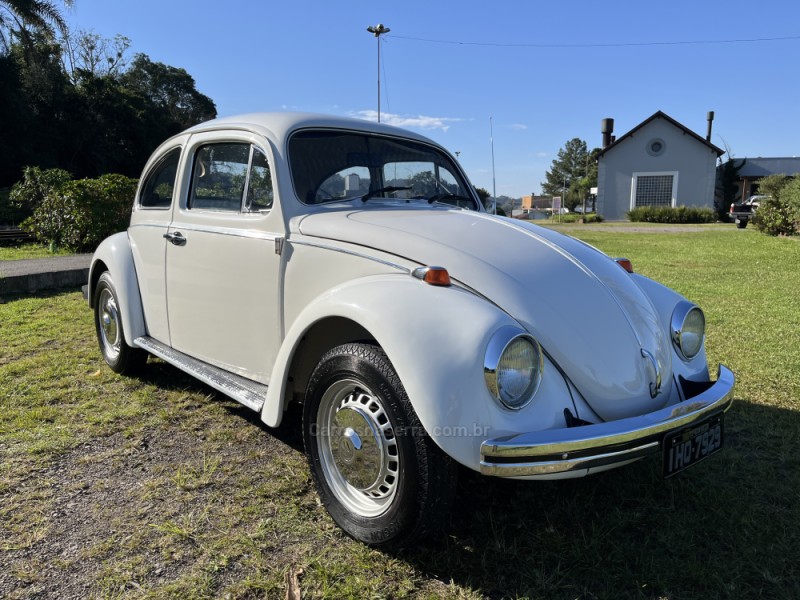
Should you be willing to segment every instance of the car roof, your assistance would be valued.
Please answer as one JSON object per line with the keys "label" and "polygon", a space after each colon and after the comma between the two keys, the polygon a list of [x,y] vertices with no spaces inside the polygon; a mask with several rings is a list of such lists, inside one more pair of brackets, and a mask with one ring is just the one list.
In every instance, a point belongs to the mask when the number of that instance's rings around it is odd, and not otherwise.
{"label": "car roof", "polygon": [[258,112],[228,116],[204,122],[187,129],[184,133],[195,133],[226,129],[241,129],[260,132],[281,145],[294,131],[307,128],[318,128],[355,130],[387,135],[399,136],[427,143],[436,144],[432,140],[416,133],[397,127],[364,119],[311,113],[291,112]]}

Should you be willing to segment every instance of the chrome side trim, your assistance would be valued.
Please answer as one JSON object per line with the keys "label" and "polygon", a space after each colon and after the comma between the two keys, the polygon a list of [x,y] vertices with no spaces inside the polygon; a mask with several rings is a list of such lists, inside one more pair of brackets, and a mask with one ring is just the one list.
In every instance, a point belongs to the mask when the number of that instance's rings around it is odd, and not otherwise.
{"label": "chrome side trim", "polygon": [[626,462],[659,451],[666,434],[697,423],[715,414],[727,411],[732,404],[735,378],[730,370],[720,364],[718,379],[711,387],[689,400],[640,416],[585,426],[523,433],[486,440],[482,443],[480,468],[481,474],[505,477],[526,476],[559,473]]}
{"label": "chrome side trim", "polygon": [[375,257],[367,254],[361,253],[331,245],[314,242],[287,239],[286,242],[293,245],[300,245],[319,248],[333,251],[373,261],[409,274],[411,273],[411,269],[386,260]]}
{"label": "chrome side trim", "polygon": [[250,380],[191,357],[164,344],[148,336],[144,336],[135,339],[134,344],[203,382],[256,412],[260,412],[265,402],[268,386]]}
{"label": "chrome side trim", "polygon": [[[577,258],[563,248],[556,244],[532,231],[512,223],[500,220],[502,225],[512,228],[535,239],[559,254],[575,266],[602,287],[606,293],[619,308],[639,346],[643,348],[643,342],[628,312],[608,284],[592,271]],[[484,214],[483,218],[492,218]]]}
{"label": "chrome side trim", "polygon": [[156,223],[141,223],[133,224],[129,225],[128,230],[135,228],[142,228],[147,227],[163,229],[169,229],[169,221],[164,221],[166,222],[158,224]]}
{"label": "chrome side trim", "polygon": [[215,226],[190,224],[173,221],[169,227],[174,230],[208,233],[237,237],[273,241],[281,236],[280,234],[249,230]]}

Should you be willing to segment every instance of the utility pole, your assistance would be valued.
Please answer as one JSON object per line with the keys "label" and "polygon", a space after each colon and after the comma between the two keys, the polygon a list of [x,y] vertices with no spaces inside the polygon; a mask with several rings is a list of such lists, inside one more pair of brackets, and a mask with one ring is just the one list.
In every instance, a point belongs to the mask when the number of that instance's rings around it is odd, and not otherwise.
{"label": "utility pole", "polygon": [[378,44],[377,54],[378,60],[378,76],[377,80],[378,94],[378,122],[381,122],[381,106],[380,91],[381,93],[380,76],[381,65],[380,58],[380,35],[390,32],[390,28],[386,27],[382,24],[378,24],[377,26],[369,26],[367,29],[368,32],[372,33],[377,40]]}

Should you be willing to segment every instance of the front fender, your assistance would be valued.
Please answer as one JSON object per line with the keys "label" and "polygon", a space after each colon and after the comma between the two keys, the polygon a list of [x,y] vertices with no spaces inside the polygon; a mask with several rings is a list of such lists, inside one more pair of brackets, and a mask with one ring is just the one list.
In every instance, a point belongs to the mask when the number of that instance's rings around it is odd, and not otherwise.
{"label": "front fender", "polygon": [[[639,286],[649,297],[655,308],[667,337],[671,339],[671,319],[672,313],[678,303],[686,298],[673,290],[653,280],[638,274],[630,275]],[[675,377],[680,376],[693,381],[708,381],[710,377],[704,343],[699,353],[692,359],[687,361],[678,355],[671,341],[670,342],[672,355],[673,373]]]}
{"label": "front fender", "polygon": [[480,458],[480,445],[487,437],[521,430],[525,427],[545,428],[563,426],[563,408],[570,405],[565,384],[552,367],[548,384],[543,383],[538,393],[547,400],[532,403],[522,411],[514,412],[501,408],[486,387],[483,371],[485,352],[490,336],[505,324],[520,327],[511,317],[489,302],[459,287],[435,287],[405,275],[376,275],[352,281],[329,290],[311,302],[292,324],[279,351],[261,418],[267,425],[278,426],[282,416],[287,386],[287,376],[295,350],[306,332],[318,321],[331,317],[342,317],[359,324],[371,334],[390,359],[425,430],[446,453],[464,465],[478,470]]}
{"label": "front fender", "polygon": [[133,341],[138,337],[146,335],[146,328],[142,304],[130,241],[126,232],[120,232],[105,239],[98,247],[93,255],[90,269],[88,297],[90,306],[94,306],[94,295],[97,282],[103,271],[108,270],[113,280],[119,300],[119,309],[123,324],[123,328],[126,344],[134,347]]}

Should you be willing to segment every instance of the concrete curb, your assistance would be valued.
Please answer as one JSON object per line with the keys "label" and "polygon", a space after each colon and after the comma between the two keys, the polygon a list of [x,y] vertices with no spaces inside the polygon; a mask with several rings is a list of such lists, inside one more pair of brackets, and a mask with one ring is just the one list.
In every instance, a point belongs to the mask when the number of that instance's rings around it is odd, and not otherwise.
{"label": "concrete curb", "polygon": [[88,281],[89,268],[92,254],[81,254],[77,255],[8,261],[0,262],[0,297],[23,294],[32,294],[40,291],[65,288],[79,288]]}

